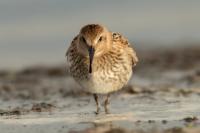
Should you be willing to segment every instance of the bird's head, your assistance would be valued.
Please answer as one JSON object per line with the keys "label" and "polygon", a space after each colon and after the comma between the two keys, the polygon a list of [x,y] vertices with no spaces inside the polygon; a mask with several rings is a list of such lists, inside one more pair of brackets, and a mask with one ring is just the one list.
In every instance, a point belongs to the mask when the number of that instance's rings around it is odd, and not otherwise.
{"label": "bird's head", "polygon": [[88,58],[89,58],[90,63],[89,66],[89,72],[92,73],[92,66],[93,58],[97,58],[103,55],[108,52],[111,47],[111,34],[105,27],[98,24],[91,24],[84,26],[80,31],[78,38],[79,42],[77,46],[79,47],[77,48],[79,53]]}

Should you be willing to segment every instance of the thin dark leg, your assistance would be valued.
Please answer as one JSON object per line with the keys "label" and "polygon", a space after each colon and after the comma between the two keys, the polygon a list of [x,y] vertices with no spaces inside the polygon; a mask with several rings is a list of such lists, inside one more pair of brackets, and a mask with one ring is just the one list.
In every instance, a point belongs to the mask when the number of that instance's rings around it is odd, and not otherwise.
{"label": "thin dark leg", "polygon": [[93,94],[96,104],[96,109],[97,109],[95,113],[98,114],[99,114],[100,109],[98,99],[98,95],[97,94]]}
{"label": "thin dark leg", "polygon": [[109,114],[109,109],[108,108],[110,96],[110,94],[107,94],[104,104],[105,113],[108,114]]}

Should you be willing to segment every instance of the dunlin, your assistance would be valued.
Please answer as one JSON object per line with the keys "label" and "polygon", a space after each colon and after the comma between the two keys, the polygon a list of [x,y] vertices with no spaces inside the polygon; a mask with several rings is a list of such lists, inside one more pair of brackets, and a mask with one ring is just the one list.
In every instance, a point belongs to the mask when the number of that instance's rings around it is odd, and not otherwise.
{"label": "dunlin", "polygon": [[118,33],[111,32],[105,27],[101,25],[97,24],[90,24],[85,26],[81,29],[79,34],[75,37],[71,43],[70,47],[68,49],[66,54],[69,65],[69,69],[71,74],[75,80],[82,86],[84,90],[93,94],[96,104],[97,109],[95,113],[99,113],[100,109],[98,98],[98,94],[106,94],[106,98],[104,104],[104,108],[106,113],[108,113],[108,107],[110,94],[115,91],[119,90],[125,85],[126,85],[132,74],[132,68],[137,64],[138,60],[136,53],[129,43],[127,39]]}

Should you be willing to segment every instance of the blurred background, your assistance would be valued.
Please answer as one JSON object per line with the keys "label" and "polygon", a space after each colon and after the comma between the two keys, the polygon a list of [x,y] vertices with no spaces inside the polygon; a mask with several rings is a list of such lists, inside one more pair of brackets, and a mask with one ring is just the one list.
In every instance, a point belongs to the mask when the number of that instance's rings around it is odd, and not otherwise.
{"label": "blurred background", "polygon": [[[200,0],[0,0],[0,122],[0,131],[5,133],[10,132],[46,132],[50,133],[54,132],[65,133],[69,131],[74,132],[95,132],[107,129],[110,132],[125,132],[131,130],[135,133],[141,131],[143,133],[151,132],[168,133],[191,133],[181,129],[183,128],[194,129],[200,129],[200,113],[199,115],[200,103]],[[112,113],[105,116],[103,112],[99,117],[94,116],[95,104],[92,95],[84,91],[82,87],[74,81],[67,70],[65,54],[73,38],[78,34],[81,27],[90,23],[99,23],[105,25],[110,31],[122,33],[133,44],[139,58],[137,66],[133,68],[134,73],[128,84],[118,93],[114,93],[111,97],[112,101],[110,107]],[[162,129],[157,131],[154,129]]]}
{"label": "blurred background", "polygon": [[128,38],[132,42],[134,42],[136,49],[151,49],[157,47],[170,47],[186,45],[198,45],[200,41],[200,14],[199,16],[200,8],[200,0],[169,0],[165,1],[161,0],[128,0],[124,1],[118,0],[112,0],[108,1],[104,0],[99,1],[89,0],[80,1],[76,0],[71,1],[67,0],[0,0],[0,69],[20,69],[29,66],[39,64],[51,65],[58,63],[65,63],[65,54],[66,50],[74,36],[78,33],[80,28],[84,25],[90,23],[100,23],[108,27],[112,31],[120,32]]}

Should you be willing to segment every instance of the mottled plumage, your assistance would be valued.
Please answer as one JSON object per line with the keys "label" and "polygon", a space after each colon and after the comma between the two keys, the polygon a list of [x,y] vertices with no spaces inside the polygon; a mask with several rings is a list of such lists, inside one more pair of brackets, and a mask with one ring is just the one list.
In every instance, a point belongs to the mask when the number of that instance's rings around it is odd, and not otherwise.
{"label": "mottled plumage", "polygon": [[[73,77],[83,88],[86,91],[94,94],[94,98],[98,106],[98,98],[97,94],[109,94],[120,89],[125,85],[126,85],[131,76],[133,66],[135,66],[138,61],[138,59],[134,50],[130,45],[127,39],[118,33],[114,33],[110,32],[104,27],[98,24],[85,25],[81,30],[79,34],[74,38],[66,54],[69,65],[70,72]],[[105,102],[106,105],[108,104],[108,99],[106,99]],[[99,112],[99,106],[96,111]],[[107,106],[104,107],[107,111]]]}

